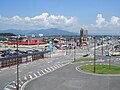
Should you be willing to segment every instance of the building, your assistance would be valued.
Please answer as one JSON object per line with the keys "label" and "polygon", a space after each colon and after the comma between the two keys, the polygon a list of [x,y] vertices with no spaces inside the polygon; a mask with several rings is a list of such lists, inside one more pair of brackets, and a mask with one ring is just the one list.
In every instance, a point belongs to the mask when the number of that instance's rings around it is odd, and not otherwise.
{"label": "building", "polygon": [[80,33],[80,37],[85,38],[87,38],[88,34],[88,30],[83,30],[85,29],[81,28]]}
{"label": "building", "polygon": [[88,30],[86,30],[82,28],[80,30],[80,43],[82,43],[87,40],[88,34]]}

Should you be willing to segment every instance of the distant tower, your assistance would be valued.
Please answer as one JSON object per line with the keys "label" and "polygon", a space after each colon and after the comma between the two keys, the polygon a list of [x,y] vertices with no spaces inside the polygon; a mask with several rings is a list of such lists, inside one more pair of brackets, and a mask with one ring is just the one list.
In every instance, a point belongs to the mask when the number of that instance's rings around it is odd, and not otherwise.
{"label": "distant tower", "polygon": [[80,30],[80,43],[81,43],[85,40],[87,39],[88,35],[88,30],[84,30],[82,27]]}

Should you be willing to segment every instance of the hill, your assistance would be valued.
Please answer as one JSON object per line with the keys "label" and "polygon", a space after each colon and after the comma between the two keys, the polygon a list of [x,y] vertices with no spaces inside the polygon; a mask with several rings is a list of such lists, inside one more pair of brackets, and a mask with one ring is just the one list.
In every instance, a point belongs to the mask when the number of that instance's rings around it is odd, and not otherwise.
{"label": "hill", "polygon": [[49,29],[44,29],[33,31],[27,34],[32,34],[36,35],[43,34],[45,36],[59,35],[78,35],[78,33],[71,32],[57,29],[53,28]]}
{"label": "hill", "polygon": [[48,29],[34,30],[17,30],[13,29],[5,30],[0,30],[1,33],[12,33],[18,35],[29,35],[33,34],[36,35],[43,34],[45,36],[60,35],[80,35],[77,33],[67,31],[54,28],[50,28],[52,29]]}
{"label": "hill", "polygon": [[0,36],[15,36],[15,34],[11,33],[0,33]]}

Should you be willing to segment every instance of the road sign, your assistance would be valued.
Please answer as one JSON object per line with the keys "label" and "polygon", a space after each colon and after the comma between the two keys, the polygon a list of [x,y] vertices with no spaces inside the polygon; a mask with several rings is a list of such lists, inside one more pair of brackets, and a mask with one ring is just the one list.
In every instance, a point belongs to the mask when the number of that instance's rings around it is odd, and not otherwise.
{"label": "road sign", "polygon": [[109,56],[109,52],[108,51],[104,53],[106,54],[104,55]]}
{"label": "road sign", "polygon": [[52,40],[51,42],[50,40],[49,45],[50,52],[52,52]]}
{"label": "road sign", "polygon": [[111,56],[112,53],[107,51],[108,52],[105,52],[106,57],[107,56]]}

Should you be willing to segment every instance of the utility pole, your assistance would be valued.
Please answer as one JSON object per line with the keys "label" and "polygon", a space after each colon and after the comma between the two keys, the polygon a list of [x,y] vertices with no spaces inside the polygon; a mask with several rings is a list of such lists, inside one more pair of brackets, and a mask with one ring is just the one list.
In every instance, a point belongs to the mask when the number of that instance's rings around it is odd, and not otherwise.
{"label": "utility pole", "polygon": [[93,39],[94,37],[94,74],[96,71],[96,37],[94,35]]}
{"label": "utility pole", "polygon": [[19,90],[19,65],[18,52],[18,39],[19,39],[17,35],[17,82],[16,89]]}
{"label": "utility pole", "polygon": [[66,38],[66,56],[67,54],[67,36]]}
{"label": "utility pole", "polygon": [[102,37],[102,57],[103,55],[103,35]]}
{"label": "utility pole", "polygon": [[74,47],[73,45],[74,49],[74,62],[75,60],[75,36],[74,39]]}

